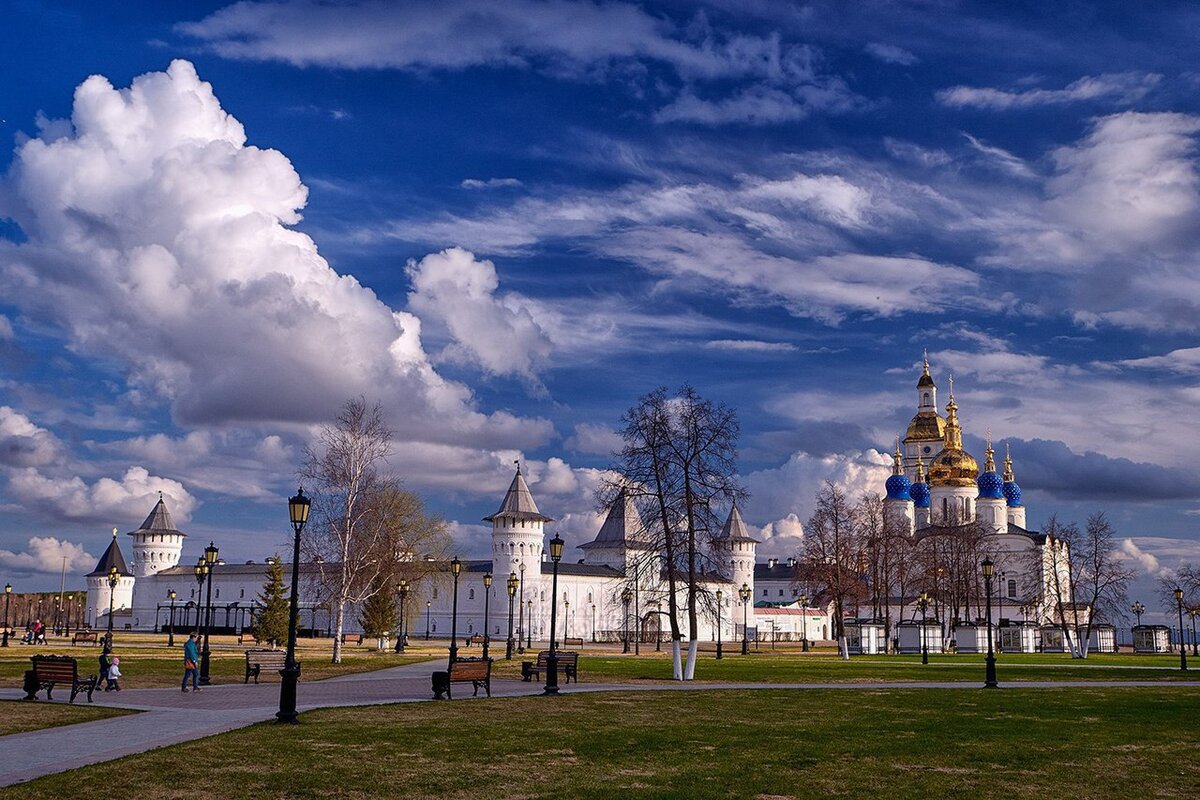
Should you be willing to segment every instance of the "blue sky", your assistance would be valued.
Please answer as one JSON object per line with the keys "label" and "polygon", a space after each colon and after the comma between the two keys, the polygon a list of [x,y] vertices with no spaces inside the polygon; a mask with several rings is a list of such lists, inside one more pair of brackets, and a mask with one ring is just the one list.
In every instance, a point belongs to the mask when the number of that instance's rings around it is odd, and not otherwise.
{"label": "blue sky", "polygon": [[535,495],[573,544],[588,540],[597,526],[591,497],[621,412],[654,385],[687,382],[740,411],[747,521],[763,529],[765,554],[791,554],[822,479],[881,492],[886,450],[912,414],[923,348],[943,389],[952,370],[969,449],[981,458],[985,431],[1011,446],[1031,525],[1106,510],[1141,572],[1140,591],[1182,560],[1200,561],[1200,478],[1195,463],[1200,271],[1199,75],[1190,59],[1200,12],[1182,3],[1131,14],[1126,4],[812,3],[459,2],[438,3],[124,3],[118,12],[91,4],[4,2],[0,54],[4,178],[0,183],[0,569],[24,585],[55,586],[62,557],[85,572],[113,527],[132,529],[163,490],[187,532],[220,541],[230,558],[260,558],[285,540],[283,504],[306,441],[346,396],[379,398],[397,432],[394,468],[450,521],[465,554],[487,552],[481,517],[495,508],[517,456],[527,460]]}

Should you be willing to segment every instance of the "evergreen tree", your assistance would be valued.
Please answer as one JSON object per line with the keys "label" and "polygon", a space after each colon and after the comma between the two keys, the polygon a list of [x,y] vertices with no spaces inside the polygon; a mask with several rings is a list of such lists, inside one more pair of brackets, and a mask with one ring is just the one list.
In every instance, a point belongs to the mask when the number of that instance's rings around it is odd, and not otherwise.
{"label": "evergreen tree", "polygon": [[382,648],[382,639],[398,626],[398,617],[396,607],[391,594],[388,583],[383,576],[377,576],[374,582],[373,590],[362,606],[362,615],[359,620],[365,636],[379,639],[379,647]]}
{"label": "evergreen tree", "polygon": [[277,552],[266,570],[267,579],[263,586],[263,590],[258,597],[261,607],[255,617],[252,630],[258,641],[269,642],[273,648],[287,641],[289,623],[288,616],[290,607],[289,600],[285,595],[283,569],[280,557]]}

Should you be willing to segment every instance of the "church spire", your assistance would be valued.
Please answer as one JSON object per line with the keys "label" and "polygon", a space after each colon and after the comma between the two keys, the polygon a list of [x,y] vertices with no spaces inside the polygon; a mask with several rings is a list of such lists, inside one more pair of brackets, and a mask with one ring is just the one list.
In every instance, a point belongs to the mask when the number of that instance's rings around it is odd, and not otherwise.
{"label": "church spire", "polygon": [[1015,476],[1013,470],[1013,464],[1008,442],[1005,443],[1006,450],[1006,454],[1004,462],[1004,468],[1003,480],[1010,483],[1015,481]]}
{"label": "church spire", "polygon": [[991,443],[990,430],[988,428],[986,435],[986,443],[984,472],[993,474],[996,470],[996,466],[994,456],[994,450]]}
{"label": "church spire", "polygon": [[947,413],[945,429],[944,446],[946,450],[963,450],[961,426],[957,416],[958,407],[954,397],[954,379],[952,373],[949,377],[949,398],[946,408]]}
{"label": "church spire", "polygon": [[900,435],[896,436],[895,450],[893,456],[893,475],[899,475],[903,474],[902,454],[900,446]]}

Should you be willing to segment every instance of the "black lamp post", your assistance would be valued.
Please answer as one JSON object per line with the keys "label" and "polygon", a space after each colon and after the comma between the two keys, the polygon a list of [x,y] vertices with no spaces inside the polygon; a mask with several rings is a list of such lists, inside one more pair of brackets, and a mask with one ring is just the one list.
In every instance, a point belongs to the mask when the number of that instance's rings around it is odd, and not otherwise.
{"label": "black lamp post", "polygon": [[916,604],[922,615],[922,620],[920,634],[921,644],[922,664],[928,664],[928,653],[926,629],[927,613],[930,603],[930,598],[926,592],[922,592],[918,599]]}
{"label": "black lamp post", "polygon": [[206,686],[210,684],[209,669],[211,651],[210,650],[210,635],[212,623],[212,576],[218,560],[218,549],[212,541],[205,549],[204,554],[204,560],[206,564],[206,594],[204,632],[203,648],[201,654],[201,659],[199,679],[200,684]]}
{"label": "black lamp post", "polygon": [[[523,587],[523,582],[525,570],[525,565],[523,561],[519,564],[519,569],[520,575],[518,581],[518,599],[517,603],[518,607],[517,640],[517,652],[522,655],[525,651],[524,639],[525,625],[525,618],[526,602],[524,598]],[[531,615],[530,616],[530,622],[532,622]]]}
{"label": "black lamp post", "polygon": [[533,627],[532,604],[532,599],[526,601],[526,618],[528,623],[526,627],[526,640],[525,649],[532,649],[532,631]]}
{"label": "black lamp post", "polygon": [[718,588],[715,593],[717,609],[716,614],[717,642],[716,659],[723,659],[722,636],[721,624],[722,622],[722,612],[723,592]]}
{"label": "black lamp post", "polygon": [[547,678],[543,695],[556,695],[558,691],[558,660],[555,640],[556,636],[555,629],[556,617],[558,565],[564,551],[564,540],[557,534],[549,542],[550,557],[553,564],[552,583],[552,599],[550,623],[550,634],[549,653],[547,659]]}
{"label": "black lamp post", "polygon": [[656,643],[655,652],[661,652],[662,628],[662,622],[661,601],[655,601],[656,619]]}
{"label": "black lamp post", "polygon": [[110,590],[110,607],[107,624],[107,644],[111,647],[113,640],[113,620],[115,593],[115,588],[119,582],[120,574],[115,566],[110,569],[107,579]]}
{"label": "black lamp post", "polygon": [[751,591],[747,583],[743,583],[742,587],[737,591],[743,605],[743,635],[741,653],[744,657],[749,654],[748,641],[748,607],[751,596]]}
{"label": "black lamp post", "polygon": [[802,593],[799,599],[801,605],[802,615],[801,619],[802,631],[802,652],[809,652],[809,643],[807,637],[807,624],[808,618],[807,614],[808,606],[808,598],[806,594]]}
{"label": "black lamp post", "polygon": [[490,591],[493,581],[493,575],[488,571],[483,577],[483,581],[485,597],[483,643],[483,658],[488,660],[489,654],[490,633],[489,628]]}
{"label": "black lamp post", "polygon": [[622,591],[621,598],[624,609],[623,637],[624,641],[622,653],[629,654],[629,607],[633,596],[631,590],[627,587]]}
{"label": "black lamp post", "polygon": [[564,599],[564,629],[563,636],[564,636],[563,645],[564,649],[567,645],[567,638],[569,638],[569,626],[570,622],[569,613],[570,602]]}
{"label": "black lamp post", "polygon": [[449,663],[453,663],[457,658],[457,594],[458,580],[461,573],[462,565],[461,561],[456,557],[451,562],[451,570],[453,578],[452,613],[452,623],[451,638],[449,650]]}
{"label": "black lamp post", "polygon": [[174,647],[175,609],[176,593],[174,589],[168,590],[168,597],[170,601],[169,639],[168,644],[169,647]]}
{"label": "black lamp post", "polygon": [[1189,611],[1189,615],[1191,619],[1191,624],[1193,636],[1192,642],[1193,646],[1193,657],[1200,657],[1200,643],[1197,639],[1196,622],[1196,618],[1200,613],[1200,608],[1191,608]]}
{"label": "black lamp post", "polygon": [[596,632],[596,605],[593,601],[591,604],[591,631],[592,629],[591,639],[593,643],[597,643]]}
{"label": "black lamp post", "polygon": [[5,606],[4,627],[2,635],[2,639],[0,639],[0,646],[5,647],[9,647],[9,610],[12,588],[11,583],[6,583],[4,590],[5,594]]}
{"label": "black lamp post", "polygon": [[400,627],[395,650],[396,654],[401,654],[405,652],[406,635],[406,599],[409,592],[409,584],[407,580],[403,579],[397,583],[397,589],[400,600]]}
{"label": "black lamp post", "polygon": [[430,638],[430,631],[431,609],[431,601],[427,600],[426,602],[427,610],[426,628],[425,635],[425,639],[427,642]]}
{"label": "black lamp post", "polygon": [[513,626],[514,616],[514,601],[518,588],[519,580],[515,572],[511,572],[506,582],[506,587],[508,598],[508,634],[506,642],[506,651],[505,660],[512,660],[514,647],[514,630]]}
{"label": "black lamp post", "polygon": [[298,681],[300,673],[300,666],[297,662],[295,656],[299,612],[298,603],[298,592],[301,533],[309,517],[311,502],[299,488],[297,495],[289,498],[289,518],[294,531],[292,574],[290,593],[288,643],[284,667],[281,671],[280,708],[275,717],[279,723],[298,724],[298,715],[296,710]]}
{"label": "black lamp post", "polygon": [[[1001,571],[1000,576],[1000,581],[997,587],[996,595],[998,607],[997,614],[997,629],[999,629],[1000,622],[1003,620],[1003,602],[1006,585],[1005,579],[1006,575],[1006,571]],[[997,654],[1002,651],[1002,647],[998,647]]]}
{"label": "black lamp post", "polygon": [[983,575],[985,580],[986,604],[986,612],[985,623],[987,627],[987,636],[988,648],[986,660],[985,688],[997,688],[995,657],[993,647],[993,638],[991,622],[991,608],[992,580],[994,572],[994,564],[989,558],[985,558],[981,563]]}
{"label": "black lamp post", "polygon": [[1174,589],[1174,596],[1177,602],[1179,618],[1179,628],[1180,634],[1179,638],[1180,650],[1180,671],[1187,671],[1186,649],[1183,640],[1183,609],[1182,602],[1184,595],[1183,589],[1178,587]]}
{"label": "black lamp post", "polygon": [[207,573],[207,566],[205,561],[202,556],[198,561],[194,568],[195,577],[198,585],[197,590],[197,596],[195,604],[196,612],[196,620],[195,622],[197,639],[199,640],[201,635],[201,610],[202,606],[201,599],[202,589]]}
{"label": "black lamp post", "polygon": [[74,602],[74,597],[71,593],[65,596],[65,605],[64,609],[65,613],[64,632],[64,636],[70,636],[71,632],[71,613]]}
{"label": "black lamp post", "polygon": [[1131,607],[1131,611],[1136,615],[1136,624],[1139,628],[1141,625],[1141,616],[1147,608],[1140,601],[1136,601]]}

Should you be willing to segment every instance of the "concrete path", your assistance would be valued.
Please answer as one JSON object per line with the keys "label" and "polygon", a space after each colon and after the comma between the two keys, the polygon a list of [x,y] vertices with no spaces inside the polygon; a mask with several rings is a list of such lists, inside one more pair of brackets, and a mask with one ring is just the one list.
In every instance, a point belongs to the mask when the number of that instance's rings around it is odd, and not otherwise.
{"label": "concrete path", "polygon": [[[233,730],[273,718],[278,706],[279,682],[256,685],[228,684],[211,686],[198,693],[183,693],[176,689],[130,689],[117,693],[96,692],[94,704],[139,710],[143,713],[0,737],[0,787],[42,776]],[[442,659],[301,684],[298,701],[300,712],[317,708],[428,701],[432,697],[429,674],[442,663]],[[683,691],[793,689],[873,690],[878,689],[978,689],[981,684],[962,682],[776,683],[665,682],[661,683],[588,683],[561,687],[564,693],[623,691]],[[1187,687],[1200,689],[1200,681],[1024,681],[1008,685],[1015,688],[1155,687],[1165,690]],[[540,695],[541,685],[497,678],[492,684],[492,697]],[[1,689],[0,699],[19,699],[24,693],[15,689]],[[469,689],[458,685],[456,700],[472,698]]]}

